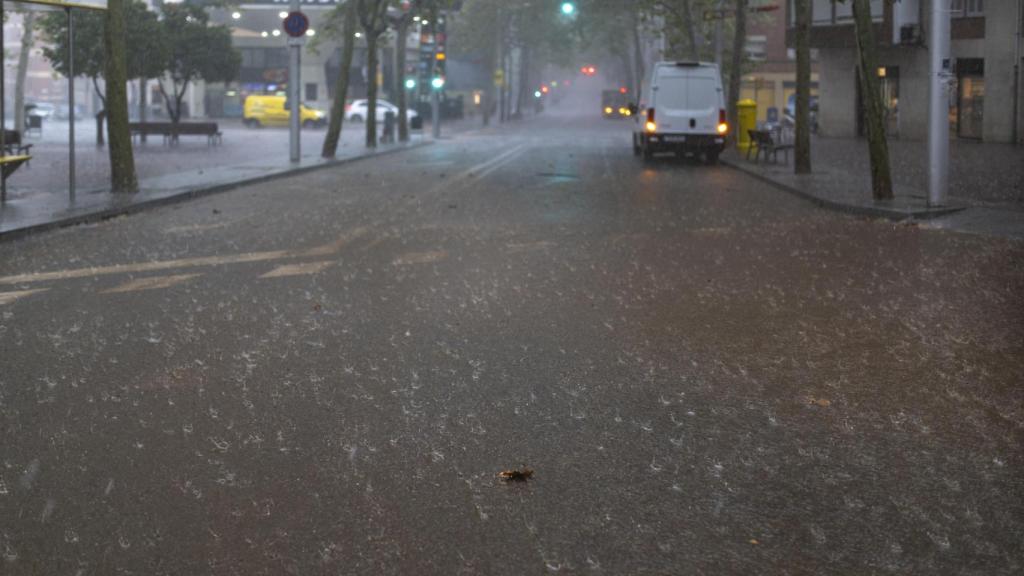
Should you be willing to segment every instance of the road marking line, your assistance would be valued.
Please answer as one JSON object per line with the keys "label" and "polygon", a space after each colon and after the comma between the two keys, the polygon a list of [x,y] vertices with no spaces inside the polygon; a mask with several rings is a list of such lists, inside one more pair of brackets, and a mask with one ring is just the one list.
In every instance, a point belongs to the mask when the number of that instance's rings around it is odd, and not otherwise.
{"label": "road marking line", "polygon": [[294,264],[290,264],[279,266],[268,272],[258,278],[271,278],[317,274],[333,264],[333,261],[321,261],[319,262],[314,262]]}
{"label": "road marking line", "polygon": [[112,288],[99,292],[102,294],[107,294],[122,293],[145,290],[150,290],[167,288],[187,281],[202,275],[200,274],[184,274],[180,275],[161,276],[136,279]]}
{"label": "road marking line", "polygon": [[33,289],[20,291],[4,292],[0,292],[0,306],[9,304],[21,298],[37,293],[48,291],[48,288],[43,288],[41,289]]}
{"label": "road marking line", "polygon": [[328,256],[336,253],[353,240],[366,234],[369,229],[362,227],[346,233],[333,242],[305,250],[283,250],[191,258],[129,264],[124,264],[47,272],[27,273],[12,276],[0,277],[0,285],[28,283],[130,273],[141,273],[183,268],[200,267],[279,260],[298,257],[321,256]]}
{"label": "road marking line", "polygon": [[486,177],[507,165],[520,156],[525,150],[525,145],[523,145],[518,148],[513,150],[514,151],[499,162],[489,167],[475,176],[478,180]]}
{"label": "road marking line", "polygon": [[393,265],[398,266],[432,263],[446,259],[449,254],[445,251],[431,251],[427,252],[416,252],[404,254],[393,261]]}

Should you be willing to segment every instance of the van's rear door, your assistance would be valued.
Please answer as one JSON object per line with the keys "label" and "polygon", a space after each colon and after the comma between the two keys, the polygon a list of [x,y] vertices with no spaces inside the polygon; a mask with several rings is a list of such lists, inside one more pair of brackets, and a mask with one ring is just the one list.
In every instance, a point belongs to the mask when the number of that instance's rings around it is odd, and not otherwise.
{"label": "van's rear door", "polygon": [[714,66],[687,66],[665,67],[659,70],[656,100],[656,109],[659,131],[682,134],[716,134],[721,102],[720,85]]}

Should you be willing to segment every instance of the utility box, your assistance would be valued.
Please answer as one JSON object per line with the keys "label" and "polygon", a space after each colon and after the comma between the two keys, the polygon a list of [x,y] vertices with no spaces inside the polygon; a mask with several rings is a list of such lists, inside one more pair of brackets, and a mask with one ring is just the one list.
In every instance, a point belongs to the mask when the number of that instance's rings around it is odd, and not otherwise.
{"label": "utility box", "polygon": [[749,131],[757,129],[757,103],[751,99],[742,99],[737,104],[737,114],[738,118],[737,148],[741,153],[746,153],[751,145]]}

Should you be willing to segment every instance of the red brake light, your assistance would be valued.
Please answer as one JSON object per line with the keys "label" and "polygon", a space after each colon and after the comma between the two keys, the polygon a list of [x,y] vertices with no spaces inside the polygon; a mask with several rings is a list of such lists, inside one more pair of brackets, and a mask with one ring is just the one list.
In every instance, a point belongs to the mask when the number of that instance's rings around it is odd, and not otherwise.
{"label": "red brake light", "polygon": [[723,124],[727,122],[727,113],[725,109],[720,109],[719,118],[719,124]]}

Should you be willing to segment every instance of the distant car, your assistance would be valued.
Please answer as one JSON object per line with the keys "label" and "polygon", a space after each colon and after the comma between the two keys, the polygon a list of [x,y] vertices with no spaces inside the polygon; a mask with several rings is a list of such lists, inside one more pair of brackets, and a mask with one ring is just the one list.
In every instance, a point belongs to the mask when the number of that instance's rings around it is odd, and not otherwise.
{"label": "distant car", "polygon": [[[247,126],[254,128],[265,126],[288,126],[291,116],[286,96],[266,95],[250,95],[245,100],[243,107],[243,123]],[[300,120],[304,128],[320,128],[327,125],[327,115],[322,111],[314,109],[302,104],[300,108]]]}
{"label": "distant car", "polygon": [[[70,119],[70,110],[69,106],[65,104],[57,105],[56,111],[54,113],[54,118],[61,120],[66,120]],[[85,111],[83,107],[79,105],[74,106],[76,120],[81,119],[85,117]]]}
{"label": "distant car", "polygon": [[621,90],[606,90],[602,92],[602,113],[604,118],[609,119],[623,118],[631,116],[627,94]]}
{"label": "distant car", "polygon": [[[367,107],[367,100],[356,100],[346,106],[345,120],[356,123],[364,122],[368,115]],[[399,110],[397,106],[385,100],[378,99],[376,103],[376,112],[375,116],[378,123],[382,123],[387,112],[394,112],[397,121]],[[407,118],[411,121],[419,116],[417,112],[409,108],[407,112]]]}
{"label": "distant car", "polygon": [[29,115],[45,118],[49,118],[55,115],[57,108],[54,104],[43,102],[38,103],[30,103],[25,106],[26,110]]}

